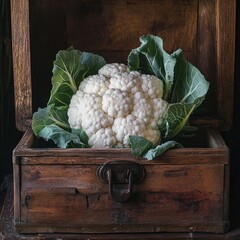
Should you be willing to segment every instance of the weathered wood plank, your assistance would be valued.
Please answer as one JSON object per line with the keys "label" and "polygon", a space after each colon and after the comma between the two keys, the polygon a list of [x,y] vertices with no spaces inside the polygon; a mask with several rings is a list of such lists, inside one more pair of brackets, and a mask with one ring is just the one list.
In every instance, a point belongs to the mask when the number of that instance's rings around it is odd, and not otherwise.
{"label": "weathered wood plank", "polygon": [[203,102],[204,106],[208,108],[208,115],[213,116],[217,116],[217,107],[218,102],[212,100],[216,98],[217,91],[216,87],[218,83],[218,79],[216,77],[216,24],[215,1],[203,0],[199,0],[198,17],[198,21],[197,44],[197,66],[205,77],[211,84],[205,101]]}
{"label": "weathered wood plank", "polygon": [[216,70],[217,86],[215,86],[217,90],[217,113],[220,118],[224,119],[225,122],[224,127],[225,130],[229,130],[231,126],[232,122],[233,102],[234,75],[235,57],[235,43],[236,21],[236,0],[217,0],[216,3]]}
{"label": "weathered wood plank", "polygon": [[[31,18],[31,29],[32,45],[31,54],[33,65],[34,80],[33,85],[35,109],[46,102],[49,94],[41,94],[48,88],[50,92],[51,63],[56,52],[61,48],[66,48],[71,45],[82,50],[95,52],[101,54],[110,62],[126,62],[129,51],[139,45],[138,38],[144,34],[155,34],[164,38],[166,50],[172,52],[178,48],[182,48],[190,62],[197,65],[211,83],[211,87],[204,105],[207,109],[205,114],[223,119],[227,129],[231,125],[233,93],[235,33],[235,0],[227,1],[223,0],[213,1],[204,0],[178,1],[174,4],[170,1],[152,1],[148,2],[138,1],[100,1],[92,0],[87,2],[83,1],[54,1],[38,0],[30,3],[30,8],[32,12]],[[13,56],[16,62],[14,71],[16,76],[16,112],[22,111],[19,118],[16,114],[17,122],[31,118],[31,73],[30,56],[28,0],[13,1],[12,6],[13,16],[12,20],[13,42]],[[20,43],[25,45],[19,49]],[[28,125],[29,121],[23,124]],[[23,20],[20,19],[22,13]],[[22,41],[21,38],[27,39]],[[20,65],[24,62],[23,67]]]}
{"label": "weathered wood plank", "polygon": [[[44,189],[53,193],[59,192],[60,194],[65,189],[68,194],[73,193],[72,189],[76,188],[79,193],[108,193],[108,185],[101,182],[96,176],[97,168],[101,165],[95,164],[96,165],[90,164],[88,165],[72,165],[74,166],[56,165],[51,166],[45,165],[38,165],[34,166],[30,165],[23,165],[22,168],[23,171],[21,179],[22,183],[22,191],[29,189],[34,192],[38,192]],[[223,164],[213,165],[214,164],[197,165],[172,165],[174,166],[165,165],[158,167],[154,164],[149,165],[144,165],[146,172],[146,177],[142,183],[135,186],[137,191],[156,192],[160,191],[165,192],[171,191],[174,192],[185,192],[187,188],[192,190],[197,189],[201,191],[207,188],[209,192],[218,192],[222,185],[224,180],[219,176],[223,176]],[[204,183],[209,182],[208,186]],[[65,188],[69,188],[68,192]]]}
{"label": "weathered wood plank", "polygon": [[[146,172],[146,177],[142,183],[138,185],[134,185],[134,192],[131,199],[125,203],[118,203],[111,199],[108,193],[108,185],[101,182],[96,176],[97,165],[51,166],[40,166],[26,165],[22,166],[21,191],[21,200],[22,206],[20,226],[24,229],[24,224],[27,224],[25,231],[32,225],[44,227],[44,226],[52,231],[56,228],[63,233],[67,229],[79,229],[83,232],[156,232],[157,227],[161,231],[192,231],[198,231],[205,226],[205,230],[210,232],[223,231],[222,212],[223,206],[222,191],[224,175],[224,165],[205,165],[183,166],[174,166],[164,165],[158,168],[153,164],[145,166]],[[173,224],[179,222],[176,226]]]}
{"label": "weathered wood plank", "polygon": [[20,221],[21,217],[21,186],[20,181],[21,183],[21,178],[20,176],[21,172],[20,165],[18,164],[13,164],[13,183],[15,187],[14,188],[14,218],[16,221]]}
{"label": "weathered wood plank", "polygon": [[[208,151],[203,148],[197,148],[193,149],[182,149],[172,150],[165,154],[149,162],[145,159],[139,159],[133,156],[130,149],[126,149],[122,151],[102,151],[102,149],[89,149],[89,151],[81,151],[73,152],[79,154],[77,156],[70,152],[62,151],[58,152],[54,150],[52,152],[50,149],[48,154],[44,154],[43,149],[37,152],[33,152],[33,154],[26,154],[26,157],[20,158],[21,164],[35,165],[44,165],[48,164],[53,165],[61,164],[66,165],[82,164],[83,165],[91,163],[92,164],[101,164],[107,161],[115,161],[128,160],[137,162],[142,164],[151,165],[151,164],[162,165],[168,164],[173,165],[180,165],[184,164],[188,165],[195,164],[228,164],[229,162],[227,149],[212,149]],[[62,158],[58,157],[54,157],[58,153],[62,155]],[[45,157],[41,157],[41,155],[45,155]]]}
{"label": "weathered wood plank", "polygon": [[14,151],[14,156],[24,157],[19,159],[22,164],[90,164],[88,163],[96,164],[100,164],[109,160],[126,160],[137,161],[143,164],[152,164],[152,163],[161,165],[164,164],[192,164],[223,163],[227,164],[229,160],[229,151],[218,131],[210,129],[206,130],[206,140],[208,143],[206,147],[193,147],[170,150],[160,157],[159,157],[152,161],[147,161],[144,159],[134,157],[130,149],[120,149],[108,148],[102,149],[84,148],[80,149],[71,148],[67,149],[53,148],[43,148],[35,147],[33,134],[31,128],[27,131]]}
{"label": "weathered wood plank", "polygon": [[32,106],[31,71],[30,48],[29,20],[29,9],[28,0],[11,0],[11,9],[12,43],[13,65],[14,84],[15,98],[15,111],[16,125],[19,130],[24,131],[28,128],[28,121],[32,116]]}
{"label": "weathered wood plank", "polygon": [[[66,9],[66,28],[69,45],[73,45],[80,49],[95,52],[100,50],[105,58],[105,52],[115,51],[106,59],[112,62],[119,60],[126,62],[127,58],[121,59],[118,56],[118,50],[129,51],[133,48],[136,48],[139,44],[139,37],[150,33],[161,36],[164,40],[166,49],[171,52],[181,47],[191,61],[195,62],[196,55],[195,48],[196,44],[197,22],[197,14],[198,1],[194,0],[190,1],[176,1],[173,5],[171,1],[160,1],[156,0],[150,1],[113,1],[111,0],[103,1],[92,0],[87,2],[79,1],[70,1],[64,6]],[[177,18],[172,16],[178,16]]]}
{"label": "weathered wood plank", "polygon": [[[148,240],[152,240],[156,239],[161,240],[177,240],[182,239],[205,240],[238,240],[240,237],[240,229],[234,229],[229,232],[225,234],[198,233],[193,232],[185,233],[160,233],[148,234],[144,233],[138,234],[102,234],[72,234],[74,233],[66,234],[55,234],[51,233],[41,234],[18,234],[14,226],[13,213],[13,189],[10,184],[8,189],[7,194],[3,208],[0,217],[0,238],[3,240],[45,240],[50,239],[55,240],[62,239],[71,240],[69,239],[84,240],[88,239],[93,240],[97,239],[102,240],[137,240],[141,239]],[[36,226],[35,229],[32,226],[32,230],[39,232],[40,227]]]}

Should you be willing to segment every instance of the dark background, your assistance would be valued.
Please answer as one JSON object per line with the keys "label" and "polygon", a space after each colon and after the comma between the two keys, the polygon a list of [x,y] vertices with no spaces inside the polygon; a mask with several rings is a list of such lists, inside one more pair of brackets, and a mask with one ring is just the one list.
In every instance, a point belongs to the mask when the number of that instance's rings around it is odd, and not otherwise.
{"label": "dark background", "polygon": [[[6,175],[12,173],[12,163],[11,161],[12,151],[17,144],[22,134],[15,128],[14,104],[13,81],[12,70],[11,47],[10,11],[9,0],[0,0],[0,8],[1,12],[0,27],[0,142],[0,184]],[[235,74],[234,101],[233,124],[231,130],[222,134],[231,151],[231,170],[230,201],[230,215],[232,226],[233,227],[240,224],[240,144],[239,146],[240,139],[239,135],[240,129],[240,85],[239,81],[240,73],[240,48],[239,44],[240,36],[240,16],[239,12],[240,6],[240,1],[237,1],[236,48]],[[58,46],[54,47],[58,49]],[[41,49],[37,50],[41,52]]]}

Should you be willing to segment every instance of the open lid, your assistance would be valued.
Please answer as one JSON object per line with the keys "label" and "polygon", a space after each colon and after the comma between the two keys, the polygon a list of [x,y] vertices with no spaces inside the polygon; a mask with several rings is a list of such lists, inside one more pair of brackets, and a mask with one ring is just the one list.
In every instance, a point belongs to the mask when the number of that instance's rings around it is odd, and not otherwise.
{"label": "open lid", "polygon": [[[199,123],[209,126],[218,127],[222,130],[226,130],[230,129],[232,122],[234,77],[235,45],[236,0],[218,0],[214,1],[202,0],[184,1],[180,0],[175,2],[164,0],[159,3],[157,0],[146,2],[136,1],[132,4],[128,4],[127,1],[90,1],[91,7],[85,7],[89,2],[75,1],[67,1],[54,5],[60,7],[74,10],[76,4],[79,10],[82,6],[84,10],[79,11],[79,16],[74,13],[74,19],[70,11],[61,11],[72,18],[72,24],[78,23],[82,32],[78,35],[78,39],[73,39],[76,34],[71,34],[71,31],[76,31],[75,27],[70,26],[68,30],[70,43],[74,43],[76,48],[87,51],[96,51],[102,53],[102,56],[109,56],[109,52],[118,53],[119,49],[109,49],[113,46],[118,46],[122,51],[126,52],[132,48],[139,46],[138,40],[141,35],[150,34],[158,35],[162,37],[167,46],[167,51],[182,48],[191,62],[200,69],[210,83],[210,90],[204,103],[205,107],[208,109],[205,118],[196,120]],[[11,0],[12,44],[15,99],[16,125],[19,130],[25,131],[31,122],[32,114],[32,93],[30,47],[29,0]],[[97,47],[91,49],[90,44],[92,45],[93,37],[89,33],[91,24],[98,24],[97,28],[102,27],[103,37],[98,39]],[[118,32],[114,33],[115,29],[119,30],[120,22],[124,19],[132,23],[136,31],[129,29],[130,24],[125,24],[125,28]],[[116,34],[122,34],[120,39],[127,42],[116,43],[117,39]],[[150,10],[152,15],[148,17],[143,14],[148,14]],[[85,20],[87,14],[90,14],[88,20]],[[107,42],[108,36],[113,42]],[[134,44],[129,44],[134,37]],[[102,11],[96,11],[100,6]],[[124,47],[129,47],[129,49],[121,49]],[[66,20],[68,16],[64,16]]]}

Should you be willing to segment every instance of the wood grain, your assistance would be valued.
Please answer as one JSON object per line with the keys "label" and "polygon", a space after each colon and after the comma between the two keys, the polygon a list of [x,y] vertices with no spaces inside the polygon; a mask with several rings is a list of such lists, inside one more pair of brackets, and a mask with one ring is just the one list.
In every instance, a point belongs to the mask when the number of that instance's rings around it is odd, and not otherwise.
{"label": "wood grain", "polygon": [[[16,62],[15,66],[16,104],[16,121],[18,125],[22,118],[24,122],[31,117],[31,80],[30,71],[33,66],[33,73],[34,109],[44,105],[49,97],[50,87],[51,69],[54,56],[60,48],[66,48],[71,45],[82,50],[95,52],[104,56],[108,62],[126,62],[127,56],[131,49],[139,46],[138,37],[145,34],[155,34],[160,36],[164,39],[166,51],[171,52],[181,47],[189,61],[196,64],[210,82],[211,86],[204,105],[204,114],[224,120],[224,129],[229,129],[231,125],[232,112],[234,65],[235,33],[235,1],[220,0],[215,2],[206,0],[196,1],[178,1],[174,4],[170,1],[152,1],[148,2],[136,1],[100,1],[92,0],[88,2],[84,1],[51,1],[51,5],[45,0],[38,0],[31,2],[30,7],[32,14],[30,13],[32,46],[31,50],[32,66],[30,62],[29,22],[18,25],[22,13],[23,15],[22,21],[29,21],[28,4],[27,0],[16,1],[12,0],[12,11],[16,13],[12,19],[13,43],[13,56]],[[19,49],[20,37],[27,40],[22,41],[23,46]],[[21,57],[28,59],[22,61]],[[25,63],[22,68],[21,62]],[[18,117],[19,111],[22,116]],[[21,80],[25,83],[20,84]]]}
{"label": "wood grain", "polygon": [[111,199],[108,193],[108,185],[101,182],[96,176],[97,164],[85,165],[57,165],[53,166],[45,165],[23,165],[22,170],[21,219],[19,227],[23,229],[26,224],[25,233],[32,227],[37,226],[53,231],[56,229],[61,232],[69,231],[92,232],[123,232],[190,231],[188,230],[197,231],[203,229],[210,232],[223,231],[224,222],[220,222],[223,217],[223,204],[222,191],[224,175],[224,165],[193,165],[191,166],[163,165],[159,167],[153,163],[145,166],[146,172],[146,179],[140,185],[134,185],[134,192],[132,197],[128,202],[120,204]]}
{"label": "wood grain", "polygon": [[[203,104],[204,104],[202,108],[206,108],[207,107],[209,116],[217,116],[217,102],[213,101],[216,97],[217,92],[216,87],[218,83],[218,79],[216,77],[216,24],[215,1],[201,0],[199,1],[198,16],[198,21],[197,44],[197,66],[205,77],[211,84],[205,100]],[[223,126],[218,126],[221,127]]]}
{"label": "wood grain", "polygon": [[217,97],[217,112],[219,117],[225,120],[224,129],[229,130],[231,126],[232,122],[233,100],[234,79],[235,53],[235,42],[236,20],[236,1],[232,0],[217,0],[216,3],[216,59]]}
{"label": "wood grain", "polygon": [[[168,240],[190,239],[197,240],[238,240],[240,237],[240,228],[232,229],[232,230],[224,234],[201,233],[197,232],[180,233],[142,233],[128,234],[124,233],[118,234],[114,233],[106,234],[68,234],[63,234],[59,233],[55,234],[54,233],[38,234],[18,234],[14,225],[13,210],[13,190],[10,176],[8,186],[7,195],[4,204],[3,209],[0,216],[0,237],[4,240],[41,240],[45,240],[49,239],[56,240],[60,239],[73,240],[73,239],[80,240],[87,240],[85,239],[94,240],[98,239],[101,240],[138,240],[142,239],[147,240]],[[37,226],[31,228],[32,232],[38,232],[41,227]]]}
{"label": "wood grain", "polygon": [[153,162],[160,165],[165,164],[205,164],[212,163],[210,164],[219,163],[228,164],[229,160],[229,151],[218,131],[213,129],[206,129],[206,147],[188,147],[180,149],[173,149],[168,151],[163,155],[155,160],[151,161],[147,161],[144,159],[134,157],[130,149],[120,149],[108,148],[104,149],[88,148],[71,148],[67,149],[55,148],[48,148],[40,147],[35,144],[36,139],[33,134],[33,133],[30,127],[26,132],[18,145],[14,150],[14,157],[21,157],[21,164],[77,164],[102,163],[111,160],[126,160],[135,161],[146,164],[150,164]]}
{"label": "wood grain", "polygon": [[[20,190],[21,192],[21,188],[20,181],[21,183],[20,174],[21,174],[20,165],[18,164],[13,164],[13,175],[14,193],[14,218],[16,222],[19,222],[21,218],[21,195]],[[13,162],[17,162],[15,158]]]}
{"label": "wood grain", "polygon": [[[92,1],[70,1],[65,5],[66,11],[66,28],[69,45],[73,45],[80,49],[84,49],[95,52],[100,50],[105,57],[105,52],[112,52],[109,61],[113,62],[117,61],[126,62],[127,54],[123,60],[118,57],[119,50],[130,52],[131,48],[136,48],[139,44],[139,37],[150,33],[161,36],[164,39],[165,47],[170,53],[181,47],[188,57],[195,63],[196,54],[194,46],[196,45],[197,19],[197,1],[177,1],[173,4],[169,1],[162,0],[162,1],[155,0],[151,1],[114,1],[110,0],[104,1],[90,0]],[[183,34],[186,37],[182,38]]]}
{"label": "wood grain", "polygon": [[30,47],[29,21],[29,11],[28,0],[11,0],[11,15],[12,37],[12,43],[13,65],[14,84],[15,98],[15,111],[16,125],[19,130],[25,131],[29,125],[27,121],[32,117],[32,105],[31,72]]}
{"label": "wood grain", "polygon": [[[51,86],[51,73],[52,63],[58,50],[69,47],[71,45],[78,49],[97,53],[104,56],[108,62],[126,62],[129,51],[139,45],[139,36],[147,34],[153,34],[161,36],[164,40],[164,47],[169,53],[181,47],[190,62],[196,65],[211,83],[210,89],[205,102],[201,109],[202,115],[217,119],[224,122],[218,126],[226,130],[231,127],[233,92],[234,68],[235,33],[235,1],[217,0],[219,1],[199,0],[186,1],[182,0],[174,2],[165,0],[157,1],[115,1],[111,0],[103,1],[92,0],[88,1],[80,1],[72,0],[68,1],[56,0],[49,1],[45,0],[30,1],[31,51],[32,64],[30,64],[30,52],[28,0],[12,1],[12,5],[13,17],[12,21],[13,41],[13,56],[16,62],[14,65],[16,92],[16,125],[28,125],[27,119],[31,118],[32,101],[31,83],[33,87],[33,109],[36,110],[40,106],[44,106],[48,100]],[[33,74],[32,83],[30,73],[32,67]],[[20,49],[21,38],[24,40]],[[22,118],[25,124],[20,124]],[[205,122],[208,126],[213,123]],[[24,56],[24,61],[20,60]]]}

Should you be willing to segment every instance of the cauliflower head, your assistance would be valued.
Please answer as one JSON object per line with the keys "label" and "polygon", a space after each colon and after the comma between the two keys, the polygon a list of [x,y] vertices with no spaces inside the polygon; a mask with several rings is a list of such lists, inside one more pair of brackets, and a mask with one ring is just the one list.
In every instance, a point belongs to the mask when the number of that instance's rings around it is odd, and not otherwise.
{"label": "cauliflower head", "polygon": [[157,146],[161,141],[159,126],[166,115],[168,103],[162,99],[163,93],[163,81],[152,75],[142,74],[136,71],[130,71],[127,65],[116,63],[111,64],[107,64],[99,70],[97,75],[89,76],[82,81],[77,92],[72,97],[68,111],[68,120],[71,128],[81,128],[85,131],[89,138],[89,144],[91,147],[100,148],[116,146],[123,147],[129,146],[129,135],[135,135],[143,137],[150,141]]}

